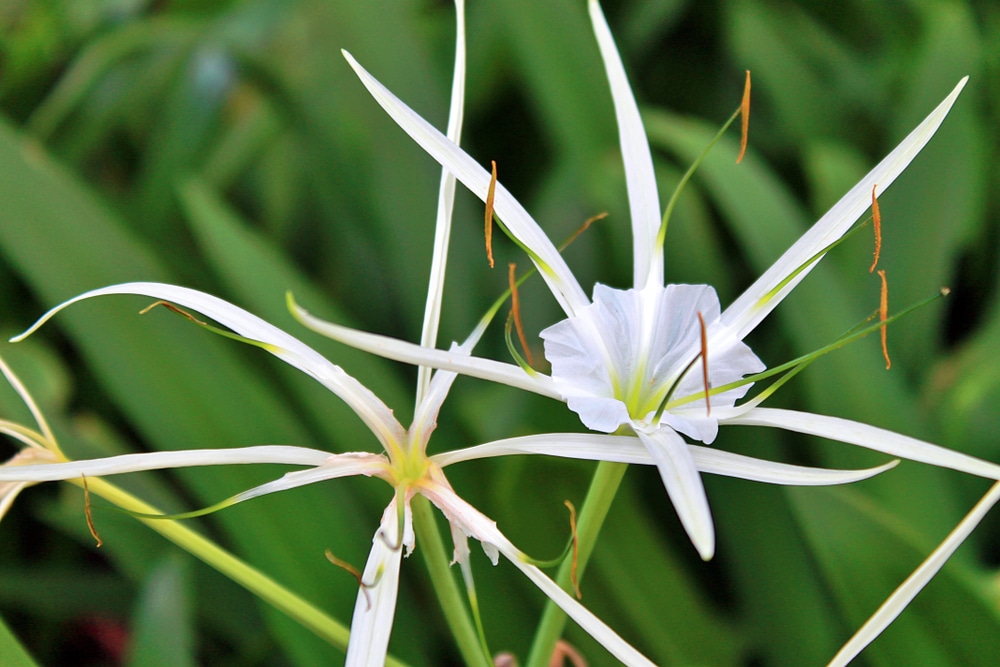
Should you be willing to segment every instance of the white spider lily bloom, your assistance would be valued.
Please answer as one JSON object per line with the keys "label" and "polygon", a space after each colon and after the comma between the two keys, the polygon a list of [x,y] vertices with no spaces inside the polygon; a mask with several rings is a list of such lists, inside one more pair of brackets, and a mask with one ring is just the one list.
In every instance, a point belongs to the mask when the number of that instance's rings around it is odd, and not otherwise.
{"label": "white spider lily bloom", "polygon": [[[714,529],[698,467],[683,436],[709,444],[715,439],[719,424],[740,423],[807,431],[876,450],[1000,480],[1000,466],[894,433],[890,445],[880,437],[885,431],[852,424],[849,437],[843,433],[844,420],[785,410],[760,411],[754,401],[736,407],[749,385],[705,398],[711,387],[719,387],[765,368],[743,340],[813,267],[831,243],[840,238],[870,205],[874,185],[883,193],[936,132],[965,84],[964,78],[927,118],[817,222],[729,307],[721,311],[713,287],[664,284],[660,210],[648,141],[616,47],[597,1],[590,0],[589,9],[616,108],[631,214],[635,265],[633,288],[626,290],[596,285],[592,302],[543,230],[500,182],[494,184],[494,211],[514,239],[524,247],[568,318],[541,332],[552,369],[551,377],[510,364],[440,351],[434,356],[412,344],[316,321],[309,325],[340,341],[397,360],[445,369],[511,385],[567,402],[588,428],[606,432],[632,432],[638,437],[657,466],[676,511],[700,555],[707,560],[714,554]],[[345,52],[346,58],[374,98],[419,145],[484,202],[491,188],[491,174],[403,103]],[[590,452],[597,459],[618,460],[617,452]],[[546,448],[538,441],[536,452]]]}
{"label": "white spider lily bloom", "polygon": [[[227,449],[187,450],[122,455],[108,458],[32,465],[0,466],[0,484],[66,480],[158,469],[210,465],[268,463],[310,466],[249,490],[219,504],[216,509],[268,494],[330,479],[358,475],[381,478],[393,487],[394,495],[381,520],[365,570],[353,618],[347,665],[381,664],[385,658],[394,615],[401,556],[414,547],[409,500],[418,493],[428,498],[448,519],[452,527],[455,560],[464,566],[468,557],[467,536],[479,540],[494,565],[501,553],[620,661],[631,666],[653,664],[544,574],[496,528],[496,524],[456,495],[445,477],[441,467],[426,455],[426,447],[441,406],[457,373],[435,372],[416,410],[412,427],[405,429],[379,398],[350,375],[299,340],[250,313],[216,297],[192,289],[159,283],[128,283],[89,291],[53,308],[15,341],[23,339],[63,308],[84,299],[113,294],[139,295],[167,301],[203,314],[319,381],[344,401],[363,419],[382,446],[382,453],[355,452],[335,454],[305,447],[267,446]],[[466,355],[482,333],[478,329],[463,346],[452,349],[454,354]],[[865,478],[885,468],[848,473]]]}

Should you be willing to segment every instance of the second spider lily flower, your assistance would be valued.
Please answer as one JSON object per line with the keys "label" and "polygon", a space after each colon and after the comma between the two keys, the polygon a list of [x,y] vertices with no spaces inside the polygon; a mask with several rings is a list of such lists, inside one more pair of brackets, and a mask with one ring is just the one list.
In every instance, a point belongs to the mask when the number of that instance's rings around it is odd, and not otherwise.
{"label": "second spider lily flower", "polygon": [[[714,555],[714,531],[706,495],[687,438],[711,444],[724,424],[763,425],[808,433],[931,464],[1000,480],[1000,466],[904,436],[827,416],[758,407],[759,399],[736,406],[751,385],[725,387],[765,368],[743,340],[809,272],[830,247],[845,234],[870,205],[874,185],[883,193],[932,137],[965,85],[965,79],[886,157],[819,220],[731,305],[722,311],[714,289],[706,285],[664,285],[663,225],[648,141],[615,44],[597,1],[589,0],[589,10],[614,100],[630,205],[634,253],[633,287],[622,290],[597,284],[591,301],[547,235],[514,197],[468,154],[433,128],[345,53],[347,59],[376,101],[425,150],[483,201],[493,192],[493,210],[509,234],[528,254],[567,316],[541,333],[552,369],[551,377],[507,363],[440,352],[434,366],[511,385],[565,401],[588,428],[607,433],[630,433],[639,439],[657,466],[668,493],[693,544],[706,561]],[[318,322],[328,336],[393,359],[427,365],[428,352],[411,344]],[[538,436],[532,450],[565,456],[565,448],[545,445],[550,436]],[[595,459],[621,460],[609,441],[606,450],[589,452]]]}

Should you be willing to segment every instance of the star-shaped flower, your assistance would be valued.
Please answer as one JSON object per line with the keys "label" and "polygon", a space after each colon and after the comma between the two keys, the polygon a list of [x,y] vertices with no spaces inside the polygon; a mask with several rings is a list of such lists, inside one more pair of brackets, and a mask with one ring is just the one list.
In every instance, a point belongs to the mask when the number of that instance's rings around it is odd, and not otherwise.
{"label": "star-shaped flower", "polygon": [[829,416],[759,407],[759,399],[736,406],[750,386],[725,387],[765,368],[743,340],[807,274],[870,205],[874,186],[883,193],[936,132],[966,82],[964,78],[928,117],[724,311],[712,287],[705,285],[664,285],[662,218],[648,141],[615,44],[597,1],[589,0],[590,14],[610,85],[616,111],[630,206],[634,254],[633,287],[626,290],[597,285],[591,301],[547,235],[513,196],[470,156],[427,123],[345,53],[345,57],[378,103],[427,152],[485,202],[492,193],[493,210],[509,234],[527,253],[567,316],[541,333],[552,369],[551,376],[492,360],[437,351],[434,355],[409,343],[317,321],[312,326],[343,342],[395,359],[437,367],[503,383],[565,401],[588,428],[620,436],[590,436],[585,455],[567,443],[585,441],[579,436],[540,435],[517,441],[525,451],[612,461],[631,460],[623,451],[624,434],[637,438],[659,470],[668,493],[691,540],[704,559],[713,557],[715,542],[710,510],[691,447],[682,436],[710,444],[723,424],[770,426],[819,436],[993,479],[1000,478],[998,465],[882,429]]}

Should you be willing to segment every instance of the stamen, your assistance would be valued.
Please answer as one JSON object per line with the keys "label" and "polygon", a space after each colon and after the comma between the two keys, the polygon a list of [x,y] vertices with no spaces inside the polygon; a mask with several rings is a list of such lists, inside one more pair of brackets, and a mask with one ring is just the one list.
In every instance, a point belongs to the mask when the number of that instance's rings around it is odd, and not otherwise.
{"label": "stamen", "polygon": [[871,207],[875,239],[875,243],[874,258],[869,270],[870,273],[874,271],[877,265],[880,255],[882,241],[880,212],[876,195],[877,183],[872,187],[872,203]]}
{"label": "stamen", "polygon": [[96,530],[92,517],[90,496],[87,481],[85,475],[81,475],[84,493],[84,508],[87,526],[92,536],[95,540],[97,549],[101,547],[103,543]]}
{"label": "stamen", "polygon": [[580,228],[575,231],[559,246],[558,250],[561,252],[567,248],[571,244],[584,232],[588,229],[591,224],[608,216],[608,212],[602,212],[587,219]]}
{"label": "stamen", "polygon": [[[878,270],[878,274],[881,280],[881,287],[879,313],[880,321],[884,323],[888,316],[887,289],[887,282],[884,270]],[[887,348],[887,328],[884,324],[880,330],[882,352],[886,362],[886,370],[891,369],[891,362]]]}
{"label": "stamen", "polygon": [[508,276],[511,299],[512,314],[516,331],[521,345],[524,351],[526,360],[529,366],[533,366],[533,360],[526,339],[522,325],[520,314],[520,309],[519,298],[515,273],[516,267],[515,263],[510,263]]}
{"label": "stamen", "polygon": [[163,300],[159,300],[143,309],[138,313],[141,315],[145,315],[157,306],[165,307],[173,312],[182,316],[193,322],[202,326],[208,326],[207,323],[198,319],[186,311],[171,303]]}
{"label": "stamen", "polygon": [[703,371],[703,379],[706,407],[706,416],[710,416],[711,409],[710,402],[710,392],[708,371],[707,350],[707,333],[704,319],[700,311],[696,313],[699,321],[701,338],[701,352]]}
{"label": "stamen", "polygon": [[325,556],[329,562],[351,574],[356,580],[361,590],[365,596],[368,612],[371,608],[371,601],[368,591],[369,585],[363,582],[362,574],[359,570],[349,563],[340,559],[334,555],[330,549],[325,549]]}
{"label": "stamen", "polygon": [[570,513],[570,524],[572,536],[572,545],[571,580],[577,600],[582,599],[582,594],[579,585],[577,573],[578,569],[578,539],[576,519],[576,511],[574,506],[570,501],[566,500],[564,502]]}
{"label": "stamen", "polygon": [[744,91],[740,107],[741,123],[741,137],[740,150],[736,161],[737,165],[741,162],[745,154],[748,142],[749,117],[750,105],[751,79],[750,70],[746,70],[745,84]]}
{"label": "stamen", "polygon": [[497,179],[497,173],[496,162],[491,159],[491,178],[486,198],[485,219],[485,239],[487,255],[490,268],[494,268],[494,261],[492,251],[492,224],[494,212],[494,202],[495,190]]}

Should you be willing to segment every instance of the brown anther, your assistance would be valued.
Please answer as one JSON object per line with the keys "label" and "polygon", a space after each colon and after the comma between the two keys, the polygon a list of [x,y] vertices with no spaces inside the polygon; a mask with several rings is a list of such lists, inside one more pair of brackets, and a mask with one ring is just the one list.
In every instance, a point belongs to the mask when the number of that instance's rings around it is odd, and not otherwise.
{"label": "brown anther", "polygon": [[494,268],[494,260],[492,250],[492,225],[494,213],[494,205],[495,189],[497,181],[497,173],[496,162],[491,160],[491,178],[485,203],[485,241],[488,260],[490,268]]}
{"label": "brown anther", "polygon": [[556,644],[549,662],[549,667],[563,667],[566,659],[568,659],[573,667],[588,667],[588,663],[580,652],[574,647],[563,639],[559,639]]}
{"label": "brown anther", "polygon": [[697,312],[700,327],[701,345],[701,350],[704,390],[706,405],[706,416],[710,416],[711,409],[710,402],[708,367],[707,354],[707,332],[705,322],[701,312]]}
{"label": "brown anther", "polygon": [[872,216],[875,238],[874,258],[869,270],[870,273],[874,271],[878,263],[882,243],[881,224],[880,212],[876,195],[877,183],[872,187]]}
{"label": "brown anther", "polygon": [[570,501],[566,500],[564,502],[570,513],[570,524],[572,536],[571,580],[577,600],[582,599],[582,594],[579,585],[577,573],[578,569],[578,539],[575,507]]}
{"label": "brown anther", "polygon": [[525,359],[529,366],[533,366],[533,359],[524,332],[521,320],[519,298],[515,273],[516,267],[515,263],[510,263],[508,275],[509,286],[511,293],[511,303],[513,320],[520,344],[525,354]]}
{"label": "brown anther", "polygon": [[603,219],[608,216],[608,212],[603,212],[589,218],[560,245],[558,249],[561,252],[567,248],[572,243],[595,222]]}
{"label": "brown anther", "polygon": [[745,85],[740,107],[741,125],[741,137],[740,150],[736,161],[737,165],[741,162],[745,154],[748,142],[749,119],[750,103],[751,81],[750,70],[746,70]]}
{"label": "brown anther", "polygon": [[139,315],[144,315],[156,307],[161,306],[171,311],[184,317],[193,322],[202,326],[207,326],[207,323],[198,319],[186,311],[171,303],[166,301],[161,300],[153,303],[140,311]]}
{"label": "brown anther", "polygon": [[329,562],[351,574],[356,580],[365,597],[369,612],[371,608],[371,602],[368,590],[369,586],[363,582],[362,575],[360,571],[352,565],[340,559],[334,555],[330,549],[325,549],[325,556]]}
{"label": "brown anther", "polygon": [[103,543],[96,530],[92,517],[90,496],[87,481],[85,475],[81,475],[82,483],[84,494],[84,508],[86,521],[89,530],[96,543],[96,547],[99,548],[103,545]]}
{"label": "brown anther", "polygon": [[[884,270],[878,270],[878,274],[881,280],[881,287],[879,313],[880,322],[885,322],[888,316],[887,285],[886,275]],[[886,362],[886,370],[891,369],[891,362],[887,348],[887,328],[883,325],[880,330],[882,352]]]}

